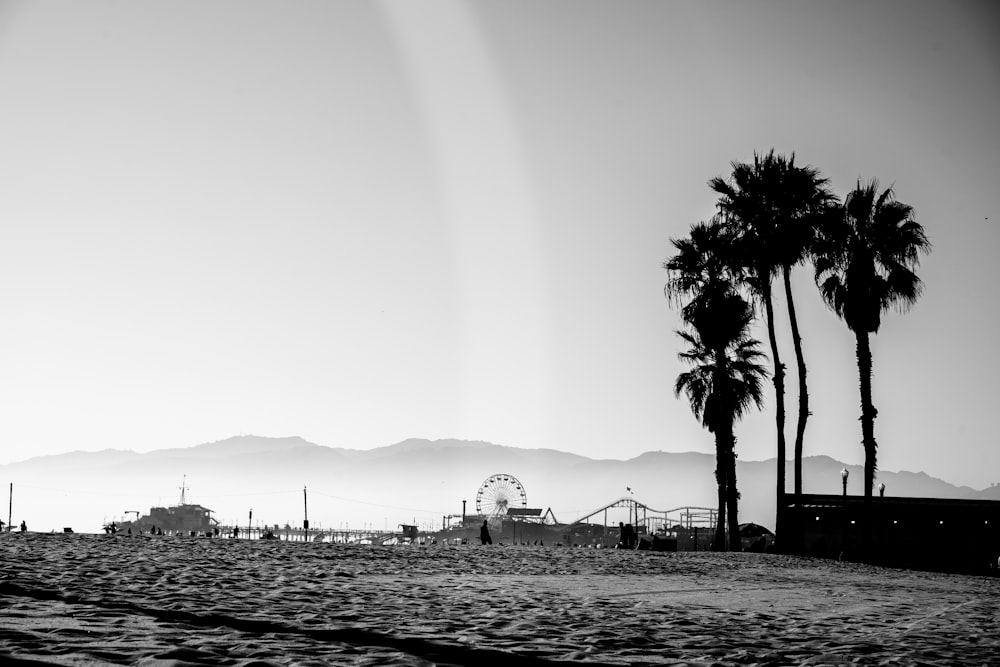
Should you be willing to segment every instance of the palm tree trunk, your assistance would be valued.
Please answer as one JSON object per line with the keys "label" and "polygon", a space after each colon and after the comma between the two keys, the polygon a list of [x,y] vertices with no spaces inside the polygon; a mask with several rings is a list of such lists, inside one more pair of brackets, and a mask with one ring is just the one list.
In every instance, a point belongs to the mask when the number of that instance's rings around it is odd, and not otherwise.
{"label": "palm tree trunk", "polygon": [[800,336],[790,283],[791,266],[783,266],[783,278],[792,337],[797,366],[799,399],[798,414],[794,447],[794,492],[796,496],[802,495],[802,466],[804,434],[809,413],[808,394],[806,379],[807,375]]}
{"label": "palm tree trunk", "polygon": [[786,456],[786,446],[784,432],[785,415],[784,394],[784,367],[781,362],[775,334],[773,304],[770,283],[762,288],[762,298],[765,308],[767,328],[773,366],[773,382],[775,390],[777,447],[776,458],[776,508],[775,529],[776,535],[782,536],[782,517],[784,505]]}
{"label": "palm tree trunk", "polygon": [[860,385],[862,415],[860,419],[862,425],[863,445],[865,453],[864,478],[864,505],[863,516],[864,555],[865,559],[871,551],[872,519],[872,496],[875,473],[877,469],[877,445],[874,434],[874,421],[877,415],[872,398],[872,357],[868,331],[855,331]]}
{"label": "palm tree trunk", "polygon": [[856,332],[856,341],[860,386],[862,414],[860,420],[862,424],[863,446],[865,451],[864,492],[866,499],[871,497],[874,484],[874,476],[877,469],[877,461],[876,457],[877,447],[874,434],[874,421],[877,416],[877,411],[873,405],[872,394],[872,356],[870,346],[869,336],[867,332]]}
{"label": "palm tree trunk", "polygon": [[742,551],[742,544],[739,531],[738,506],[738,500],[739,496],[737,484],[736,469],[735,439],[731,422],[727,426],[726,434],[727,456],[726,462],[728,471],[727,482],[727,517],[729,532],[729,551]]}
{"label": "palm tree trunk", "polygon": [[716,441],[716,457],[717,461],[716,474],[718,493],[718,511],[716,531],[713,541],[713,551],[726,551],[726,490],[728,486],[726,469],[720,444],[719,439],[717,434]]}
{"label": "palm tree trunk", "polygon": [[726,434],[731,432],[731,428],[727,429],[725,425],[732,420],[726,417],[729,411],[726,401],[728,394],[726,383],[728,373],[725,345],[714,349],[713,392],[715,396],[714,405],[713,426],[712,430],[715,434],[719,501],[719,524],[715,539],[716,550],[726,551],[727,504],[729,491],[732,482],[729,478],[730,470],[728,459],[729,445]]}

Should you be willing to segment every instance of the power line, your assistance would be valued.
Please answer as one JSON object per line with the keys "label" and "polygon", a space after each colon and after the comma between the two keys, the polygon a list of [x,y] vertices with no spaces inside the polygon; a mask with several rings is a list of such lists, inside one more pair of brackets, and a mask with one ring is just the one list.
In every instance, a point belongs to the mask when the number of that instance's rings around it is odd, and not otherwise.
{"label": "power line", "polygon": [[402,511],[426,513],[438,515],[448,513],[437,510],[429,510],[376,503],[349,498],[326,493],[319,491],[314,491],[319,495],[332,499],[364,505],[388,509],[393,509]]}

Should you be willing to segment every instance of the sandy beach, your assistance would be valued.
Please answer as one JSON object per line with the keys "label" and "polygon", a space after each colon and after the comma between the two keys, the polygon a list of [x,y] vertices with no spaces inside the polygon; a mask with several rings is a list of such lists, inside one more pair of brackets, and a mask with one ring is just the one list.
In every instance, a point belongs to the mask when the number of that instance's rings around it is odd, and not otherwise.
{"label": "sandy beach", "polygon": [[365,546],[183,538],[15,533],[0,535],[0,663],[15,664],[104,665],[398,665],[507,663],[534,664],[572,660],[600,664],[861,664],[986,665],[1000,662],[1000,579],[893,570],[853,564],[762,554],[660,553],[531,546]]}

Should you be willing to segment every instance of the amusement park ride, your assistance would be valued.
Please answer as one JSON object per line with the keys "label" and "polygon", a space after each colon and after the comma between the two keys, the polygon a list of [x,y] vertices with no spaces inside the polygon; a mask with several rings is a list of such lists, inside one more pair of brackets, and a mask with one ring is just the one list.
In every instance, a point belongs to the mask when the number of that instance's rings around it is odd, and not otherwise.
{"label": "amusement park ride", "polygon": [[546,518],[552,517],[550,523],[556,523],[549,509],[543,517],[541,509],[528,508],[525,487],[517,478],[509,474],[502,473],[489,476],[479,487],[476,497],[476,509],[478,516],[482,517],[493,525],[498,525],[504,518],[513,517],[519,518],[524,521],[532,521],[540,523],[546,523]]}
{"label": "amusement park ride", "polygon": [[493,517],[506,515],[508,510],[512,508],[527,508],[527,501],[524,486],[512,475],[504,474],[490,475],[482,484],[478,490],[476,498],[476,509],[478,514]]}
{"label": "amusement park ride", "polygon": [[634,526],[639,535],[668,536],[679,540],[681,548],[701,548],[707,544],[716,522],[716,510],[711,508],[683,507],[666,511],[656,510],[635,499],[631,492],[586,514],[567,524],[559,523],[552,511],[528,507],[526,487],[511,473],[497,473],[489,476],[479,485],[476,496],[476,514],[467,516],[463,500],[463,515],[448,515],[443,517],[442,530],[435,536],[447,540],[471,540],[484,520],[500,540],[508,539],[514,542],[548,541],[571,545],[612,546],[617,542],[619,518]]}

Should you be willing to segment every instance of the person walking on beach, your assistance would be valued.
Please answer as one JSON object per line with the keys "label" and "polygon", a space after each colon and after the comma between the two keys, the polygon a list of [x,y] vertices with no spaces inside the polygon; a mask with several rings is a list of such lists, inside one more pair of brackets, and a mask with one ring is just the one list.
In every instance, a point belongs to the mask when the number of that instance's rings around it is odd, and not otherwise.
{"label": "person walking on beach", "polygon": [[25,533],[23,532],[27,532],[27,527],[26,523],[23,519],[20,525],[20,532]]}
{"label": "person walking on beach", "polygon": [[480,532],[480,537],[482,545],[492,544],[492,540],[490,534],[488,526],[488,521],[484,519]]}
{"label": "person walking on beach", "polygon": [[631,524],[624,524],[623,522],[619,522],[620,538],[616,548],[623,549],[634,549],[636,545],[637,537],[636,533]]}
{"label": "person walking on beach", "polygon": [[616,548],[623,549],[635,549],[638,541],[638,536],[636,531],[632,525],[619,522],[620,538]]}

